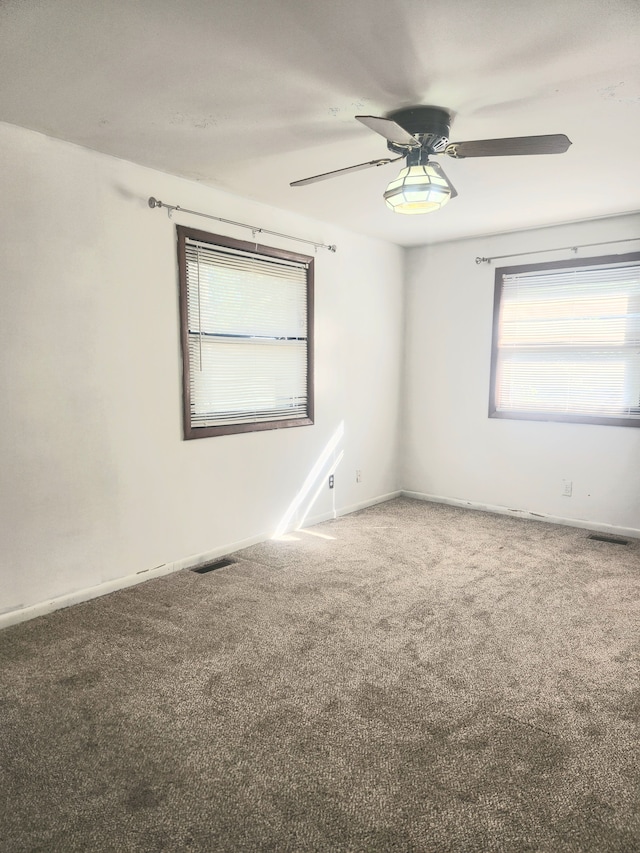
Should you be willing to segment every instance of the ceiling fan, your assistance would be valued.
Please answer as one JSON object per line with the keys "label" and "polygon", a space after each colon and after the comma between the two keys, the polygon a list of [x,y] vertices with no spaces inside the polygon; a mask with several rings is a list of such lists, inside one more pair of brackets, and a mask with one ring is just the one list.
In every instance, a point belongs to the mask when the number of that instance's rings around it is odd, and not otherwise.
{"label": "ceiling fan", "polygon": [[388,117],[356,116],[357,120],[386,139],[388,149],[399,156],[374,160],[292,182],[290,187],[302,186],[351,172],[385,165],[405,158],[406,162],[398,177],[389,184],[384,194],[386,205],[396,213],[417,214],[438,210],[452,198],[457,197],[457,192],[439,165],[429,159],[434,155],[445,154],[456,159],[479,157],[564,153],[572,142],[563,134],[502,138],[461,142],[449,142],[451,116],[445,109],[426,106],[417,106],[394,111]]}

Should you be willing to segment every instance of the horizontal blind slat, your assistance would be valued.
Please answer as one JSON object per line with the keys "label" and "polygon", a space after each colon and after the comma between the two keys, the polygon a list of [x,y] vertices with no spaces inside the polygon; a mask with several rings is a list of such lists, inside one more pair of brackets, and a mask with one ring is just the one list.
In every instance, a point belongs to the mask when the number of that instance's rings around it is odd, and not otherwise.
{"label": "horizontal blind slat", "polygon": [[538,270],[515,273],[503,276],[498,331],[495,404],[498,411],[552,412],[640,418],[640,262],[558,270]]}
{"label": "horizontal blind slat", "polygon": [[213,426],[299,418],[307,415],[307,269],[305,264],[224,247],[187,240],[186,253],[187,304],[191,419],[192,426]]}

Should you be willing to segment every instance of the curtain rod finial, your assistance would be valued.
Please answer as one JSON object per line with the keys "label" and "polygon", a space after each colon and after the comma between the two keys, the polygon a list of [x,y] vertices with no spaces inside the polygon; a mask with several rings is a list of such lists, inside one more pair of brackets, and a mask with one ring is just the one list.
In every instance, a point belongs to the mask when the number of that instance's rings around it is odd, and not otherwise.
{"label": "curtain rod finial", "polygon": [[148,198],[148,206],[153,209],[153,208],[158,207],[162,207],[162,202],[157,200],[153,197]]}
{"label": "curtain rod finial", "polygon": [[475,260],[476,264],[486,263],[490,263],[490,259],[489,258],[481,257],[476,257]]}

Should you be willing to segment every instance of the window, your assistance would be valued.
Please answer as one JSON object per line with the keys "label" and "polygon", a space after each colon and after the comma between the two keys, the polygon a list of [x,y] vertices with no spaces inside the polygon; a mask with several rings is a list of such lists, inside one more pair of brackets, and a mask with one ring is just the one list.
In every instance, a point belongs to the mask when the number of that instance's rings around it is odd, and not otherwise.
{"label": "window", "polygon": [[640,427],[640,253],[496,269],[496,274],[490,403],[490,417],[565,421]]}
{"label": "window", "polygon": [[313,258],[177,226],[178,243],[183,371],[183,401],[184,437],[188,439],[250,431],[299,426],[313,423],[312,369]]}

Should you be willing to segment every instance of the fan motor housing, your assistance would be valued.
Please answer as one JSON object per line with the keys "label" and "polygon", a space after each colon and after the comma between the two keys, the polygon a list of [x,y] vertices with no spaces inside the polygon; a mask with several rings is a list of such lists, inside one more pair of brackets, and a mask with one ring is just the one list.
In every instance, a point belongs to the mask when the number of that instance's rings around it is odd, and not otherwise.
{"label": "fan motor housing", "polygon": [[[424,106],[417,106],[394,111],[386,116],[394,121],[409,133],[419,138],[422,148],[430,153],[442,151],[448,145],[451,120],[449,112],[440,108]],[[390,141],[387,146],[393,153],[407,154],[407,148]]]}

